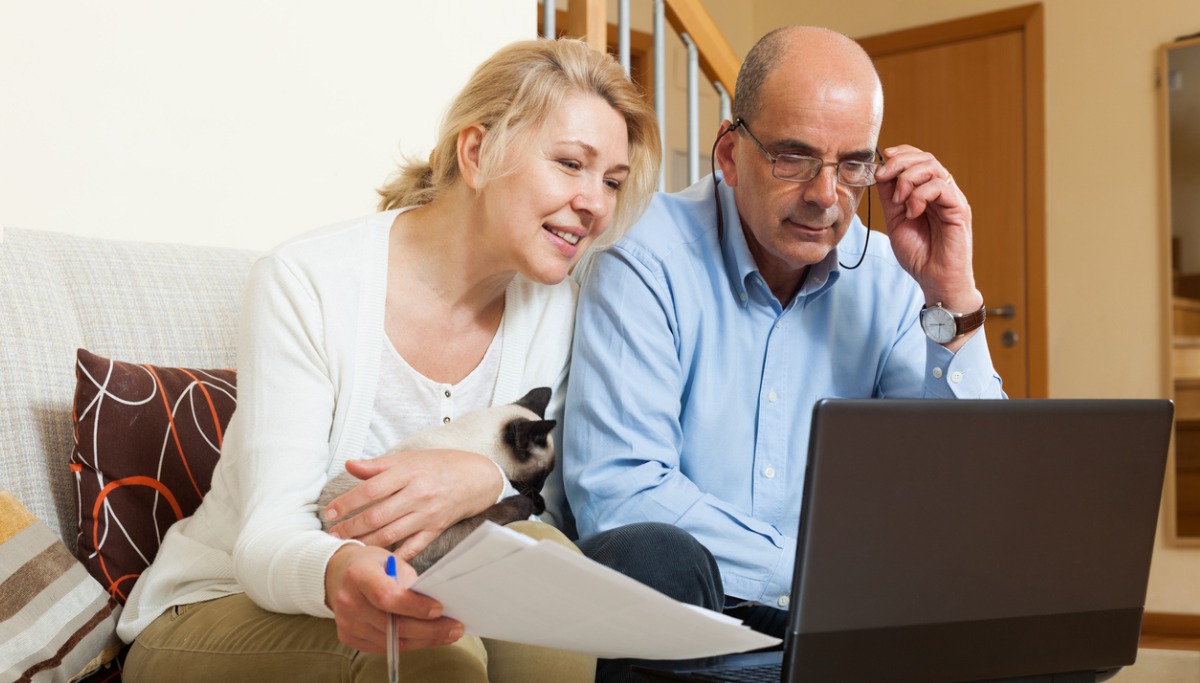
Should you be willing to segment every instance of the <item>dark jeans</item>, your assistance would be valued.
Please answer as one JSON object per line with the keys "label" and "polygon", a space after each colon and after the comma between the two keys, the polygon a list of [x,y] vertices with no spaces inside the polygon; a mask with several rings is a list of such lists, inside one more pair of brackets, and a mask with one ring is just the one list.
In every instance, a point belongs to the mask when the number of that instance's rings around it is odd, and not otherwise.
{"label": "dark jeans", "polygon": [[[603,532],[577,542],[577,546],[589,558],[635,579],[678,601],[723,612],[725,600],[719,569],[711,553],[686,531],[672,525],[648,522],[628,525]],[[732,608],[729,613],[756,630],[781,637],[785,629],[786,612],[765,606]],[[608,660],[600,659],[597,668],[597,683],[645,683],[643,679],[630,671],[630,664],[636,660]]]}

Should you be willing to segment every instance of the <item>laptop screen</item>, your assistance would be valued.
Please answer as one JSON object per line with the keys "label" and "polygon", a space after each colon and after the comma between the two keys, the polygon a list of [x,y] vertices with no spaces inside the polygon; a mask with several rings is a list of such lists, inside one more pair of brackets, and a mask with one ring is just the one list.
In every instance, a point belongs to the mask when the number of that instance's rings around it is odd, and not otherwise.
{"label": "laptop screen", "polygon": [[1168,400],[960,400],[824,400],[815,407],[789,628],[794,641],[787,657],[798,681],[968,681],[1122,666],[1134,661],[1157,519],[1173,409]]}

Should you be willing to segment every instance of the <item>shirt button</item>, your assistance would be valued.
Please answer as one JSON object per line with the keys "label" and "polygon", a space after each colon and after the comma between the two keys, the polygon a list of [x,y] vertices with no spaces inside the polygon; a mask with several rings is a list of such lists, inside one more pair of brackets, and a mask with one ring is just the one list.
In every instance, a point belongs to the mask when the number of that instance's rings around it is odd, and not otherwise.
{"label": "shirt button", "polygon": [[444,394],[446,398],[450,398],[451,396],[451,391],[447,389],[448,390],[445,390]]}
{"label": "shirt button", "polygon": [[443,418],[443,423],[449,423],[451,420],[452,419],[448,416],[447,416]]}
{"label": "shirt button", "polygon": [[773,467],[767,466],[763,471],[763,476],[768,479],[772,479],[775,475],[775,471]]}
{"label": "shirt button", "polygon": [[780,329],[782,325],[782,321],[777,321],[775,324],[775,329]]}
{"label": "shirt button", "polygon": [[963,373],[960,371],[956,371],[951,374],[950,379],[952,383],[958,383],[962,381],[963,377]]}
{"label": "shirt button", "polygon": [[789,596],[785,595],[778,598],[777,603],[780,607],[786,608],[790,604],[790,600]]}
{"label": "shirt button", "polygon": [[768,401],[772,403],[776,402],[778,397],[775,391],[773,390],[769,392],[768,397]]}
{"label": "shirt button", "polygon": [[740,300],[744,303],[747,299],[747,294],[743,291],[740,295]]}
{"label": "shirt button", "polygon": [[932,374],[935,379],[940,379],[943,375],[943,369],[939,367],[933,367]]}

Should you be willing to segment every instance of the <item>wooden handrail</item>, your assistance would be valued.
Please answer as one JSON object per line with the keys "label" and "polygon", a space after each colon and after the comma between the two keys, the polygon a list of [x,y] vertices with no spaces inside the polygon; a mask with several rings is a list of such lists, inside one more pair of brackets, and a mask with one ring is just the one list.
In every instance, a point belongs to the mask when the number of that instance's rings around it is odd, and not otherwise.
{"label": "wooden handrail", "polygon": [[605,0],[570,0],[568,8],[567,34],[584,40],[591,48],[600,52],[605,52],[607,48],[607,29],[606,4]]}
{"label": "wooden handrail", "polygon": [[[699,54],[700,68],[710,82],[719,82],[732,97],[734,93],[737,73],[740,67],[740,61],[736,54],[699,0],[665,0],[665,12],[666,20],[676,32],[688,34],[696,44]],[[597,51],[606,51],[607,40],[606,0],[570,0],[568,8],[567,34],[581,38]]]}
{"label": "wooden handrail", "polygon": [[732,97],[735,91],[736,76],[740,67],[740,61],[736,54],[699,0],[665,0],[665,14],[668,22],[678,33],[687,33],[695,43],[699,53],[701,69],[710,82],[719,82]]}

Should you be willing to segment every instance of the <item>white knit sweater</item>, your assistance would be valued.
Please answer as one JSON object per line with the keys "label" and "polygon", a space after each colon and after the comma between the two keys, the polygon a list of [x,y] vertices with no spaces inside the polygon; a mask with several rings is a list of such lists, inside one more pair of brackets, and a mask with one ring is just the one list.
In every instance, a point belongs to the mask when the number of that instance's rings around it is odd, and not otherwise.
{"label": "white knit sweater", "polygon": [[[383,339],[389,229],[398,211],[390,211],[300,236],[261,258],[252,268],[246,287],[239,330],[238,407],[228,427],[209,493],[196,513],[171,527],[152,566],[138,579],[122,615],[117,633],[129,643],[166,608],[242,592],[269,611],[332,617],[324,601],[325,563],[344,542],[321,531],[315,503],[327,479],[343,470],[346,460],[361,457],[376,394]],[[508,286],[503,323],[504,342],[493,404],[517,400],[531,387],[550,386],[554,394],[546,416],[561,421],[577,290],[571,279],[554,286],[535,285],[519,276]],[[561,523],[563,498],[560,474],[546,483],[547,521]]]}

